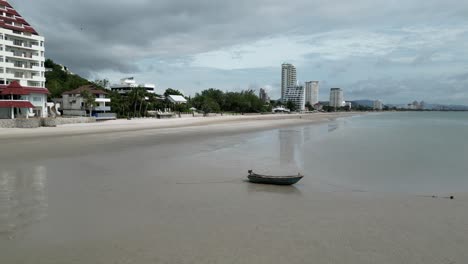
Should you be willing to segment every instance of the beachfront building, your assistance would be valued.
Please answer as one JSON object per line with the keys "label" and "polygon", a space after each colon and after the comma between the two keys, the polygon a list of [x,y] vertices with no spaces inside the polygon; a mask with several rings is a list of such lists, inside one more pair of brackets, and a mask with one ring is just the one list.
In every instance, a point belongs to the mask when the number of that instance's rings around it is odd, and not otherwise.
{"label": "beachfront building", "polygon": [[344,106],[345,104],[344,100],[343,91],[341,88],[331,88],[330,93],[330,98],[329,105],[330,107],[339,108]]}
{"label": "beachfront building", "polygon": [[282,63],[282,73],[281,94],[281,101],[286,102],[284,97],[286,90],[290,87],[297,85],[296,69],[294,65],[286,63]]}
{"label": "beachfront building", "polygon": [[312,106],[313,106],[319,102],[319,82],[317,81],[310,81],[305,83],[305,99],[306,103],[308,103]]}
{"label": "beachfront building", "polygon": [[156,90],[156,86],[153,84],[139,84],[135,81],[134,77],[128,77],[130,78],[125,78],[121,79],[119,84],[115,84],[110,86],[110,89],[113,91],[123,95],[126,95],[133,91],[134,89],[139,88],[144,88],[148,93],[155,94]]}
{"label": "beachfront building", "polygon": [[171,103],[176,104],[186,104],[188,101],[183,96],[179,95],[168,95],[167,98]]}
{"label": "beachfront building", "polygon": [[[62,95],[62,108],[64,116],[92,116],[99,120],[103,120],[116,119],[116,114],[111,112],[111,108],[110,106],[111,100],[108,96],[108,93],[92,85],[85,85],[87,86],[82,86],[74,90],[65,92]],[[84,91],[88,92],[89,94],[93,95],[95,104],[91,109],[87,109],[85,99],[81,96]]]}
{"label": "beachfront building", "polygon": [[270,102],[270,98],[267,93],[265,89],[263,88],[261,88],[259,94],[259,99],[264,103],[268,103]]}
{"label": "beachfront building", "polygon": [[382,101],[378,100],[375,100],[373,103],[373,109],[379,111],[383,110],[383,105]]}
{"label": "beachfront building", "polygon": [[289,87],[286,90],[284,96],[284,102],[289,102],[289,101],[293,102],[296,106],[298,110],[303,111],[305,110],[305,91],[304,86],[296,85],[295,86]]}
{"label": "beachfront building", "polygon": [[47,99],[48,91],[45,87],[44,48],[44,37],[40,36],[37,32],[8,2],[0,0],[0,118],[14,118],[19,116],[30,117],[48,117],[47,104]]}

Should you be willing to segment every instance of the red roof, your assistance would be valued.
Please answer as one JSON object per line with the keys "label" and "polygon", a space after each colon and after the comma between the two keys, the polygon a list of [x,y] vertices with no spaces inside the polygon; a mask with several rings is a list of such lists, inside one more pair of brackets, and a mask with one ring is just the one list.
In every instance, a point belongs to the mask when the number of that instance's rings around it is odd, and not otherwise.
{"label": "red roof", "polygon": [[18,101],[12,100],[4,101],[0,100],[0,108],[10,108],[14,107],[15,108],[34,108],[34,104],[33,106],[32,103],[28,101]]}
{"label": "red roof", "polygon": [[48,90],[46,88],[34,87],[25,87],[21,86],[18,82],[14,81],[7,86],[5,85],[0,85],[0,94],[7,95],[12,95],[10,94],[17,95],[28,95],[32,93],[43,94],[49,94]]}
{"label": "red roof", "polygon": [[0,1],[0,5],[6,6],[7,7],[11,7],[11,6],[7,1],[1,0]]}
{"label": "red roof", "polygon": [[[37,31],[30,27],[28,22],[24,19],[21,16],[7,1],[1,0],[0,1],[0,5],[6,6],[6,10],[4,12],[11,15],[12,15],[16,17],[12,17],[0,16],[0,27],[8,29],[13,30],[24,32],[28,32],[34,34],[34,35],[38,35]],[[18,27],[10,25],[4,23],[4,21],[16,22],[21,23],[25,25],[25,27]]]}

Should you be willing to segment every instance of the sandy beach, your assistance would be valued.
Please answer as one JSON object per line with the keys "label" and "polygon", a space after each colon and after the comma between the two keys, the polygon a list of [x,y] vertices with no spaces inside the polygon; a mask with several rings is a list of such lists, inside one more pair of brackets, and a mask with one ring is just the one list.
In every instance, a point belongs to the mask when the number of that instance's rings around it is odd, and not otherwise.
{"label": "sandy beach", "polygon": [[316,114],[299,116],[243,116],[164,120],[120,120],[107,123],[85,124],[33,130],[0,130],[0,246],[2,263],[352,263],[360,264],[367,263],[465,263],[468,258],[468,214],[466,193],[455,193],[455,200],[444,198],[449,194],[440,194],[437,199],[425,194],[363,191],[344,186],[329,186],[317,175],[308,175],[297,185],[289,187],[254,185],[244,181],[247,169],[263,170],[280,168],[297,169],[295,157],[301,153],[304,136],[299,140],[294,127],[325,126],[336,118],[354,114]]}
{"label": "sandy beach", "polygon": [[256,128],[258,129],[276,127],[284,125],[318,122],[324,122],[332,120],[336,118],[362,114],[351,112],[349,113],[324,113],[302,114],[250,115],[229,115],[223,116],[219,115],[207,117],[188,117],[168,119],[145,118],[141,119],[136,118],[131,120],[122,119],[92,123],[63,125],[53,128],[42,127],[37,129],[4,129],[0,128],[0,139],[6,139],[49,136],[82,135],[115,132],[131,132],[169,128],[181,128],[194,126],[221,125],[230,125],[234,124],[239,132],[244,131],[244,124],[239,124],[242,122],[246,123],[249,129]]}

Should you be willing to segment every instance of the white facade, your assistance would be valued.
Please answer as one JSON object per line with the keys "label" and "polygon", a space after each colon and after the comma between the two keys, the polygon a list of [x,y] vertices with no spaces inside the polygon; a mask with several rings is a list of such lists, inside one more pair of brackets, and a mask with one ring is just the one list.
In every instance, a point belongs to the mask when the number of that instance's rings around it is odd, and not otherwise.
{"label": "white facade", "polygon": [[319,102],[319,82],[317,81],[310,81],[305,83],[305,99],[306,103],[309,102],[311,106],[313,106]]}
{"label": "white facade", "polygon": [[330,97],[329,106],[332,107],[336,108],[343,107],[345,104],[344,99],[343,92],[341,88],[331,88],[330,93]]}
{"label": "white facade", "polygon": [[115,84],[110,86],[110,89],[121,94],[126,94],[130,93],[133,89],[138,88],[143,88],[149,93],[155,94],[156,90],[156,86],[153,84],[137,84],[137,83],[133,77],[129,77],[131,78],[125,78],[121,79],[119,84]]}
{"label": "white facade", "polygon": [[305,110],[305,91],[304,86],[300,86],[296,85],[295,86],[289,87],[286,90],[284,96],[284,102],[286,102],[290,101],[294,103],[298,109],[298,110],[303,111]]}
{"label": "white facade", "polygon": [[297,83],[296,69],[294,65],[285,63],[283,64],[282,65],[282,75],[281,94],[281,98],[283,102],[285,102],[285,98],[284,98],[286,90],[289,88],[287,87],[292,87],[296,85]]}
{"label": "white facade", "polygon": [[383,110],[383,105],[382,101],[378,100],[375,100],[373,103],[373,109],[376,110]]}
{"label": "white facade", "polygon": [[[40,36],[20,15],[7,1],[0,1],[0,88],[3,88],[15,81],[25,88],[31,90],[30,94],[26,96],[22,96],[22,99],[30,101],[36,107],[28,111],[35,114],[35,117],[48,117],[47,104],[47,91],[45,88],[45,70],[44,66],[45,60],[44,37]],[[34,90],[39,93],[34,93]]]}

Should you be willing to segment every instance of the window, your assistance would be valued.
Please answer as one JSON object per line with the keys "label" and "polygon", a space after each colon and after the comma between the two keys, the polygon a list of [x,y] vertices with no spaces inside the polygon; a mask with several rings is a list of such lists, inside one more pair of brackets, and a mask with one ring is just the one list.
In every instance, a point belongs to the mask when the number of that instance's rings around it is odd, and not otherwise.
{"label": "window", "polygon": [[42,98],[40,97],[34,96],[33,99],[34,102],[42,102]]}

